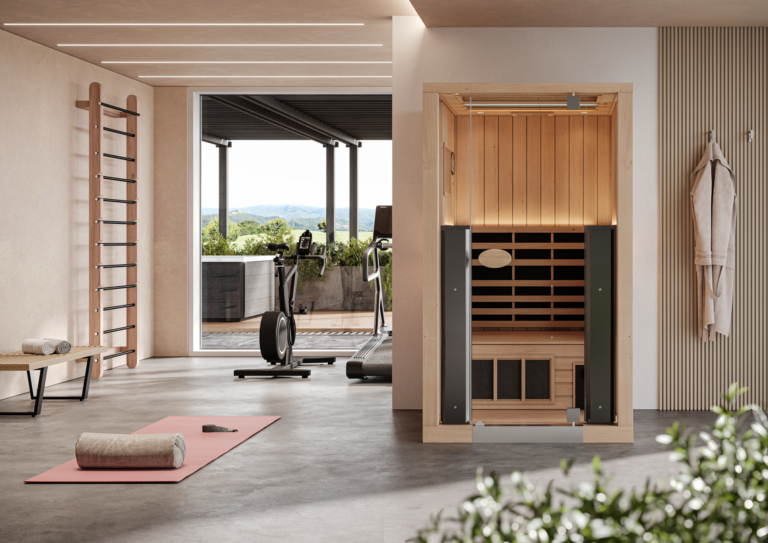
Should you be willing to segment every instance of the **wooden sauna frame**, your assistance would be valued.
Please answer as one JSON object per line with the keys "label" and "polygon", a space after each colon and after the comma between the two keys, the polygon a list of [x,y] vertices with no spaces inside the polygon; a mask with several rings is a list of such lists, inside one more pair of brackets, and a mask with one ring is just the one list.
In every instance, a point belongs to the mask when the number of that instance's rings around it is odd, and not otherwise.
{"label": "wooden sauna frame", "polygon": [[[467,224],[471,214],[474,232],[559,231],[583,231],[584,224],[615,224],[616,231],[616,423],[612,425],[584,425],[584,443],[633,442],[632,283],[632,145],[633,85],[626,83],[529,84],[425,83],[423,90],[423,442],[472,442],[472,425],[442,425],[440,421],[441,312],[440,227],[447,224]],[[600,125],[610,124],[610,163],[602,161],[600,179],[591,184],[590,159],[574,168],[582,183],[563,208],[554,203],[548,208],[540,206],[536,216],[536,204],[514,196],[525,191],[528,182],[526,170],[520,168],[526,159],[502,148],[500,123],[522,138],[530,138],[514,117],[534,116],[553,119],[531,123],[531,127],[563,127],[562,117],[582,118],[598,117]],[[469,96],[486,100],[563,100],[572,93],[595,100],[599,105],[587,115],[572,111],[529,113],[511,111],[491,113],[491,125],[498,135],[494,145],[484,146],[483,151],[492,160],[472,162],[473,196],[477,196],[474,184],[475,175],[496,179],[497,197],[473,198],[470,207],[458,181],[463,166],[456,135],[458,121],[469,113],[462,100]],[[473,321],[472,358],[551,358],[555,373],[552,377],[556,391],[560,376],[563,394],[572,398],[575,367],[583,362],[583,332],[580,340],[573,332],[542,326],[538,332],[532,327],[478,330]],[[489,405],[488,401],[473,404],[473,421],[482,420],[488,424],[518,424],[557,425],[565,423],[565,403],[558,404],[556,392],[553,403],[522,406],[517,413],[511,405]],[[446,179],[443,173],[446,149],[456,153],[456,174]],[[499,181],[499,164],[511,171],[511,185],[503,190]],[[570,173],[553,166],[549,179],[556,185]],[[594,121],[573,120],[565,123],[574,134]],[[491,209],[491,220],[477,227],[477,219]],[[573,148],[583,152],[586,144],[582,141]],[[568,206],[578,213],[568,215]],[[474,143],[468,152],[477,152]],[[607,163],[610,176],[605,177]]]}

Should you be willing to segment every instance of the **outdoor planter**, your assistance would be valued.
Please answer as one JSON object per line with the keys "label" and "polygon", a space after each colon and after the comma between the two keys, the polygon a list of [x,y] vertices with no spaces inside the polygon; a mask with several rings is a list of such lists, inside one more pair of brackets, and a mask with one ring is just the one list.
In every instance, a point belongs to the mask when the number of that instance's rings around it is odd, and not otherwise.
{"label": "outdoor planter", "polygon": [[260,315],[267,311],[274,311],[275,271],[274,256],[202,256],[202,317],[204,322],[217,321],[239,321]]}

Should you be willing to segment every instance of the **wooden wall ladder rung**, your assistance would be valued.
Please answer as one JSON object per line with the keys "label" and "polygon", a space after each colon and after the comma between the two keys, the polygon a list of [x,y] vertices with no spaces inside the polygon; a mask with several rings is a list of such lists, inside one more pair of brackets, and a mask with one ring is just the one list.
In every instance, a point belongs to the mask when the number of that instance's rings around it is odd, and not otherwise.
{"label": "wooden wall ladder rung", "polygon": [[[89,100],[76,102],[76,107],[87,110],[89,115],[89,339],[88,345],[103,346],[105,334],[125,331],[127,336],[126,346],[114,347],[94,360],[92,378],[97,379],[103,375],[103,361],[125,355],[128,367],[133,368],[139,365],[138,352],[138,242],[137,233],[138,211],[137,175],[138,169],[138,103],[135,95],[128,95],[125,108],[102,102],[102,85],[95,82],[89,86]],[[126,137],[126,150],[124,155],[115,155],[103,152],[102,140],[104,131]],[[105,198],[102,193],[102,181],[124,182],[126,186],[126,199]],[[101,273],[103,269],[126,268],[125,285],[103,285]],[[125,325],[104,331],[103,312],[122,309],[126,312]],[[125,246],[126,258],[124,263],[103,262],[101,248],[106,246]],[[105,159],[125,162],[126,172],[124,177],[104,175],[101,160]],[[116,224],[126,227],[126,238],[124,242],[105,242],[102,238],[103,229],[114,228]],[[126,303],[105,307],[101,297],[105,291],[123,289],[126,293]],[[102,212],[104,205],[124,205],[126,209],[125,220],[105,219]],[[126,119],[125,130],[114,129],[103,125],[103,117]]]}

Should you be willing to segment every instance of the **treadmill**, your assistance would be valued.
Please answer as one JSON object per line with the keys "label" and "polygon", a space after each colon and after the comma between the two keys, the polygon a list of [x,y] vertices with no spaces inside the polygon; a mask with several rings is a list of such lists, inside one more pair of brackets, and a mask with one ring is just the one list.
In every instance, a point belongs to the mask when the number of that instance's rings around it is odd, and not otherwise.
{"label": "treadmill", "polygon": [[[381,269],[379,261],[379,251],[392,249],[392,206],[377,206],[375,214],[373,238],[364,252],[362,259],[363,282],[373,282],[375,290],[374,318],[372,336],[355,354],[346,364],[346,374],[349,379],[365,379],[369,377],[392,377],[392,359],[391,355],[392,341],[392,328],[386,324],[381,278]],[[373,272],[369,268],[369,256],[373,254]]]}

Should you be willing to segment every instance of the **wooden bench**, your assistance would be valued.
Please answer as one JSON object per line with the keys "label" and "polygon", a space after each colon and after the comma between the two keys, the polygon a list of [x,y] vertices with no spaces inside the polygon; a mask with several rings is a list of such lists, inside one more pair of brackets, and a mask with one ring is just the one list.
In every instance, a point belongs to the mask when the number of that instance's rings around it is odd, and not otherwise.
{"label": "wooden bench", "polygon": [[[108,351],[110,347],[75,346],[66,354],[41,355],[25,354],[21,351],[17,351],[0,355],[0,371],[26,371],[31,399],[35,400],[34,410],[30,412],[0,412],[0,415],[30,415],[34,417],[41,414],[42,400],[87,400],[91,378],[91,373],[95,355]],[[87,365],[82,392],[81,396],[52,396],[44,397],[44,390],[48,367],[83,358],[87,358]],[[37,387],[35,387],[33,372],[40,369]]]}

